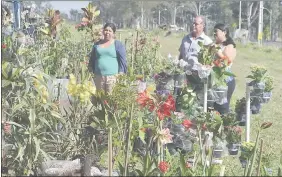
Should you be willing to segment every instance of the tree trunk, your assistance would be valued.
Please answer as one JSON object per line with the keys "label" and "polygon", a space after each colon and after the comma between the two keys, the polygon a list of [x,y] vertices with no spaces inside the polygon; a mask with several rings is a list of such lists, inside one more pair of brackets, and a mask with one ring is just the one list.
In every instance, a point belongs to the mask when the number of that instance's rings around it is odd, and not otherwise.
{"label": "tree trunk", "polygon": [[[253,34],[251,34],[251,26],[256,19],[257,19],[259,14],[257,13],[259,2],[247,2],[247,11],[248,9],[247,18],[247,28],[249,31],[248,39],[249,41],[249,37]],[[253,9],[254,3],[256,3],[254,10]]]}

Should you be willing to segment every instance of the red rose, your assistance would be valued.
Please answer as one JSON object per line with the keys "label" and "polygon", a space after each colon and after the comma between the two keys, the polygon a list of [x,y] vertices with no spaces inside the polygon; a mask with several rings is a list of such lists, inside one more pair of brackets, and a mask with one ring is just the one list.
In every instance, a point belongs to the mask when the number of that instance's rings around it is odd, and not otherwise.
{"label": "red rose", "polygon": [[158,166],[159,169],[162,173],[166,173],[167,172],[169,168],[169,164],[167,162],[163,161],[161,161]]}

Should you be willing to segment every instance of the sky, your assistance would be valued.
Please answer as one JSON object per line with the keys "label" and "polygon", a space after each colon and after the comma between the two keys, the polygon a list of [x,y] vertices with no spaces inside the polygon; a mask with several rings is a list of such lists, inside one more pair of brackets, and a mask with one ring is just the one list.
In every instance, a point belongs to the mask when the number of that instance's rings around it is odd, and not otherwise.
{"label": "sky", "polygon": [[70,13],[68,12],[72,9],[76,10],[80,10],[82,7],[86,7],[90,1],[84,1],[80,0],[82,1],[49,1],[49,2],[53,7],[54,9],[59,10],[62,12],[64,12],[68,14]]}

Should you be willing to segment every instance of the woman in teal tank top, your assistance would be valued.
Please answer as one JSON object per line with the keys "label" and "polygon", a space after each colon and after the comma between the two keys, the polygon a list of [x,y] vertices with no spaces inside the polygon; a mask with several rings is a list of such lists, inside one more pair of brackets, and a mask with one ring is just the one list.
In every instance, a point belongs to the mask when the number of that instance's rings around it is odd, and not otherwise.
{"label": "woman in teal tank top", "polygon": [[103,28],[103,39],[98,42],[99,43],[94,44],[91,54],[89,64],[91,69],[94,73],[94,82],[97,90],[102,90],[107,93],[111,92],[116,82],[116,78],[119,73],[125,73],[127,68],[126,65],[126,56],[125,47],[120,43],[122,42],[114,40],[114,35],[116,28],[113,23],[106,23]]}

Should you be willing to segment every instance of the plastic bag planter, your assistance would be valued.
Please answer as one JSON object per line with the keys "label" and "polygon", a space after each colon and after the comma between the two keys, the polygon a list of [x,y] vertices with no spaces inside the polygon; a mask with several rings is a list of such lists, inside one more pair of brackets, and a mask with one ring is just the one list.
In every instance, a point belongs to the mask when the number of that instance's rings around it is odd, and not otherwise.
{"label": "plastic bag planter", "polygon": [[214,104],[217,100],[218,102],[217,96],[214,90],[213,89],[209,89],[207,93],[207,107],[214,107]]}
{"label": "plastic bag planter", "polygon": [[262,103],[268,103],[272,95],[272,92],[264,92],[262,98]]}
{"label": "plastic bag planter", "polygon": [[198,64],[197,68],[198,72],[198,74],[199,78],[204,79],[204,78],[208,78],[211,72],[212,68],[212,67],[208,65],[204,65]]}
{"label": "plastic bag planter", "polygon": [[174,83],[173,76],[168,74],[164,72],[160,73],[159,73],[155,79],[156,86],[156,90],[168,90],[173,91],[174,89]]}
{"label": "plastic bag planter", "polygon": [[226,86],[221,86],[217,88],[214,88],[214,92],[216,97],[216,103],[220,105],[227,103],[227,93],[228,87]]}
{"label": "plastic bag planter", "polygon": [[191,152],[193,148],[193,144],[191,140],[190,141],[190,136],[188,132],[185,129],[183,125],[179,124],[172,124],[170,130],[170,131],[173,136],[173,143],[171,143],[167,144],[167,147],[170,152],[170,153],[175,154],[179,149],[183,153]]}
{"label": "plastic bag planter", "polygon": [[237,121],[239,121],[239,126],[245,126],[246,124],[246,114],[244,113],[240,113],[238,114],[237,115]]}
{"label": "plastic bag planter", "polygon": [[179,88],[183,88],[185,84],[186,78],[186,74],[184,73],[180,74],[175,74],[173,78],[174,80],[174,87]]}
{"label": "plastic bag planter", "polygon": [[253,86],[254,93],[255,92],[257,94],[262,94],[265,88],[265,83],[264,82],[260,82],[256,83],[257,82],[252,82],[249,84]]}
{"label": "plastic bag planter", "polygon": [[259,114],[261,109],[261,98],[259,97],[255,97],[253,98],[252,98],[250,107],[252,115],[253,114]]}

